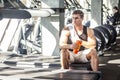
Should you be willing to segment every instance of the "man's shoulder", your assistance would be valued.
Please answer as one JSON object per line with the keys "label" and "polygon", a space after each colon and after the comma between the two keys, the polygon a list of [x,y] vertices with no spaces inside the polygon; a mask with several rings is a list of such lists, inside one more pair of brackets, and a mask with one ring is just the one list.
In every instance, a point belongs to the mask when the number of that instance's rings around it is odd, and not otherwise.
{"label": "man's shoulder", "polygon": [[74,26],[71,22],[71,24],[65,25],[71,30],[72,30]]}
{"label": "man's shoulder", "polygon": [[74,26],[72,24],[70,24],[66,25],[63,29],[65,30],[69,30]]}
{"label": "man's shoulder", "polygon": [[67,26],[70,27],[68,26],[73,26],[73,24],[71,23],[66,25]]}
{"label": "man's shoulder", "polygon": [[70,29],[66,26],[62,29],[64,30],[68,30]]}

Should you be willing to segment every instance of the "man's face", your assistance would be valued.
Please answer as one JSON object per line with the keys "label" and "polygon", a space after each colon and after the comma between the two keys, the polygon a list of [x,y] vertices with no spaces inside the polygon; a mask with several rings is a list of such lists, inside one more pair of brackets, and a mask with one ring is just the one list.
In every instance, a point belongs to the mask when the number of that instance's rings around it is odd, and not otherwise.
{"label": "man's face", "polygon": [[83,20],[80,16],[79,14],[73,14],[72,17],[72,23],[75,25],[81,25],[82,24],[82,20]]}
{"label": "man's face", "polygon": [[113,9],[113,13],[116,13],[118,11],[115,9]]}

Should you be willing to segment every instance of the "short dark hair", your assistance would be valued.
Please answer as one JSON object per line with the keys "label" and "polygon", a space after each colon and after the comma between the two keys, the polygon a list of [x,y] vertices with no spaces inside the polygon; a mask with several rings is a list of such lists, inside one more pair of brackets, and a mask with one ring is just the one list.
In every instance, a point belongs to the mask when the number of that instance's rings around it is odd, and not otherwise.
{"label": "short dark hair", "polygon": [[77,14],[79,14],[82,19],[84,16],[84,14],[82,10],[74,10],[72,14],[72,15]]}
{"label": "short dark hair", "polygon": [[120,9],[116,6],[115,6],[112,8],[118,10]]}

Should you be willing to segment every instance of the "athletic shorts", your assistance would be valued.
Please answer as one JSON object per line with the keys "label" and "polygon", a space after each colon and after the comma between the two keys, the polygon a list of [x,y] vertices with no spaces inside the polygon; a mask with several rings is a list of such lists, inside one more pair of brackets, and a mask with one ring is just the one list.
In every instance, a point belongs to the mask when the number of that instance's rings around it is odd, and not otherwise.
{"label": "athletic shorts", "polygon": [[70,55],[70,61],[71,63],[76,62],[81,62],[86,63],[84,62],[89,62],[87,58],[86,59],[86,55],[92,50],[90,49],[86,49],[81,51],[80,51],[76,54],[75,54],[71,51],[69,51]]}

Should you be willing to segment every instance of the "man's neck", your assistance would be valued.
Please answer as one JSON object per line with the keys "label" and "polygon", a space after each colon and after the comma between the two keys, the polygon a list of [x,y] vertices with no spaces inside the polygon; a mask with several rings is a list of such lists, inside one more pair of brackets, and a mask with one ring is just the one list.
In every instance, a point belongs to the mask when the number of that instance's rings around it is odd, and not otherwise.
{"label": "man's neck", "polygon": [[75,25],[75,28],[78,30],[83,30],[83,25]]}

